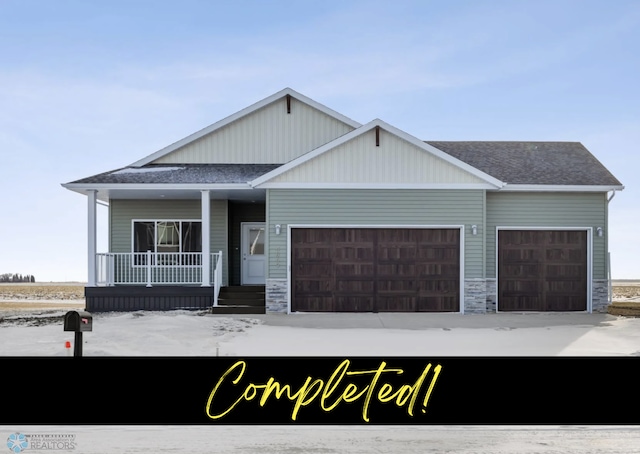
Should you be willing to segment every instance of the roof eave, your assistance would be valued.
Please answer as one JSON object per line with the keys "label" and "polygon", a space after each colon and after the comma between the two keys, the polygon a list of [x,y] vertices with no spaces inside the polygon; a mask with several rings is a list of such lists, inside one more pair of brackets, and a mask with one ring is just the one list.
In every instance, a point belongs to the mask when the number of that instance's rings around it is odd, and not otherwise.
{"label": "roof eave", "polygon": [[500,191],[513,192],[599,192],[620,191],[624,189],[624,185],[553,185],[531,184],[506,184],[505,186],[499,189]]}
{"label": "roof eave", "polygon": [[441,190],[494,190],[496,186],[480,183],[476,184],[434,183],[410,183],[406,184],[398,183],[316,183],[294,182],[271,183],[266,182],[256,187],[258,189],[382,189],[387,190],[404,189]]}
{"label": "roof eave", "polygon": [[191,191],[196,190],[205,190],[254,189],[247,183],[182,183],[178,184],[158,183],[68,183],[61,185],[65,188],[77,192],[86,194],[89,191],[93,190],[97,191],[104,190],[187,190]]}

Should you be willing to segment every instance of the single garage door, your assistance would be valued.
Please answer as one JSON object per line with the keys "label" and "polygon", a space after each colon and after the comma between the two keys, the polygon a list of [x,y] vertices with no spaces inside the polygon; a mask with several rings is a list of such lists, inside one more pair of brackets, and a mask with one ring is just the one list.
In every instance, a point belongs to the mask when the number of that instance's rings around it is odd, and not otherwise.
{"label": "single garage door", "polygon": [[498,311],[585,311],[587,307],[587,231],[539,230],[498,230]]}
{"label": "single garage door", "polygon": [[291,232],[292,292],[291,311],[329,312],[458,312],[460,308],[459,296],[460,280],[460,229],[350,228],[294,228]]}

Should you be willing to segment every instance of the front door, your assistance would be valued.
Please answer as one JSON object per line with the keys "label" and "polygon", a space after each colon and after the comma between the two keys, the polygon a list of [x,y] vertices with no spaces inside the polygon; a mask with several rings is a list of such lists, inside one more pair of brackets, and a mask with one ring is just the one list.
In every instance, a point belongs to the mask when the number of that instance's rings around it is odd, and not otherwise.
{"label": "front door", "polygon": [[242,223],[242,235],[241,256],[242,264],[241,281],[242,285],[265,285],[265,223]]}

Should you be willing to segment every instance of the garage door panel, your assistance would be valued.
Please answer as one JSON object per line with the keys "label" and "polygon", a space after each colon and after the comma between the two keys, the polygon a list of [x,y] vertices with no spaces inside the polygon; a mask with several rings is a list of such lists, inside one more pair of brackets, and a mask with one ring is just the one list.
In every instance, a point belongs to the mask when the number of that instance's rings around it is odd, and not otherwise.
{"label": "garage door panel", "polygon": [[[459,230],[455,229],[351,228],[301,228],[291,230],[322,231],[322,234],[310,233],[295,235],[298,242],[292,242],[292,270],[298,270],[298,262],[313,264],[326,257],[330,257],[332,275],[322,279],[313,288],[330,288],[334,298],[334,305],[328,305],[326,310],[341,311],[459,311],[460,259]],[[292,311],[319,311],[316,299],[311,303],[306,302],[310,294],[299,294],[294,282],[292,298]],[[303,277],[309,278],[314,271],[326,272],[327,268],[303,268]],[[316,249],[320,252],[306,251],[297,254],[295,248]],[[422,290],[423,294],[421,302],[418,293]],[[420,287],[425,282],[431,282],[425,287]],[[313,245],[304,242],[313,241]]]}
{"label": "garage door panel", "polygon": [[416,298],[407,296],[394,296],[378,295],[376,306],[378,312],[416,312]]}
{"label": "garage door panel", "polygon": [[335,280],[334,293],[337,295],[358,295],[371,296],[374,292],[374,282],[370,279],[364,279],[360,277],[354,277],[350,278],[346,277],[342,277]]}
{"label": "garage door panel", "polygon": [[406,262],[415,261],[417,253],[415,245],[410,247],[406,246],[387,246],[378,244],[378,262],[399,262],[401,263]]}
{"label": "garage door panel", "polygon": [[399,279],[379,279],[376,281],[377,289],[377,294],[386,297],[401,297],[405,296],[410,297],[414,297],[417,291],[415,279],[406,277]]}
{"label": "garage door panel", "polygon": [[386,262],[378,262],[376,269],[378,278],[378,280],[383,279],[401,279],[409,275],[412,279],[416,274],[417,270],[417,266],[413,264],[396,263],[390,262],[392,263]]}
{"label": "garage door panel", "polygon": [[334,298],[334,312],[372,312],[374,309],[373,297],[369,296],[344,296],[336,295]]}
{"label": "garage door panel", "polygon": [[504,305],[505,304],[509,305],[511,311],[537,311],[544,310],[542,304],[543,304],[542,299],[536,296],[526,295],[518,295],[513,297],[505,297]]}
{"label": "garage door panel", "polygon": [[450,246],[446,247],[429,247],[429,245],[423,244],[418,245],[416,257],[419,262],[432,262],[436,263],[445,262],[457,262],[459,258],[459,250],[457,246],[455,247]]}
{"label": "garage door panel", "polygon": [[552,311],[587,310],[587,238],[586,231],[576,230],[565,231],[559,230],[535,230],[525,231],[501,230],[498,234],[498,310],[503,311]]}
{"label": "garage door panel", "polygon": [[332,312],[336,311],[335,300],[332,294],[331,296],[313,296],[301,297],[301,304],[305,307],[305,311],[310,312]]}
{"label": "garage door panel", "polygon": [[423,297],[417,298],[416,309],[417,312],[446,312],[457,311],[458,305],[459,305],[457,296],[433,296],[429,297]]}
{"label": "garage door panel", "polygon": [[430,263],[423,263],[416,266],[416,275],[421,279],[440,279],[449,277],[458,279],[459,274],[459,265],[455,264],[447,265],[448,264]]}

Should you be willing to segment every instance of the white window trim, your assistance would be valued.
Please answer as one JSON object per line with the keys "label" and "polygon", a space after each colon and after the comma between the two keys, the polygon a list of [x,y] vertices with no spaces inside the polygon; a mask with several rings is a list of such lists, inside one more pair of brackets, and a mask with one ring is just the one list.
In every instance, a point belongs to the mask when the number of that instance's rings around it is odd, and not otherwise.
{"label": "white window trim", "polygon": [[[130,249],[132,254],[141,254],[147,251],[135,251],[135,223],[140,222],[154,222],[154,250],[151,251],[152,254],[158,254],[157,250],[158,244],[157,245],[158,223],[180,223],[180,229],[178,237],[179,243],[179,254],[183,253],[182,248],[182,223],[189,222],[199,222],[202,224],[202,219],[131,219],[131,247]],[[135,268],[146,267],[146,264],[140,264],[136,265],[134,260],[132,260],[132,266]],[[178,264],[177,267],[192,267],[197,265],[186,265]],[[155,263],[151,266],[162,266]]]}

